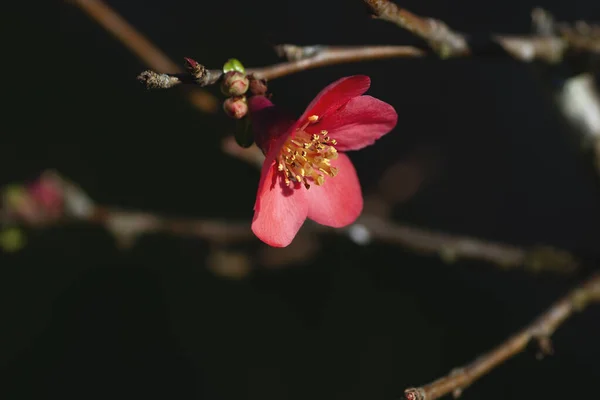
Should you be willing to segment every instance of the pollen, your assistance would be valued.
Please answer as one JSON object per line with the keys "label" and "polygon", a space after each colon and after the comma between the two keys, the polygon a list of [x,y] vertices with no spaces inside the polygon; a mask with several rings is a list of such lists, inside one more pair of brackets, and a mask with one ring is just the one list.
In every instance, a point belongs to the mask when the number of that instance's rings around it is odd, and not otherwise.
{"label": "pollen", "polygon": [[338,158],[338,153],[335,146],[337,142],[329,137],[328,131],[322,130],[318,133],[309,133],[305,131],[306,127],[310,124],[314,123],[318,120],[318,116],[314,115],[309,117],[307,122],[294,133],[286,142],[283,146],[279,155],[277,169],[282,174],[286,185],[291,186],[295,182],[303,184],[306,189],[310,188],[312,183],[319,186],[324,185],[326,177],[333,178],[338,174],[338,169],[330,164],[332,161]]}

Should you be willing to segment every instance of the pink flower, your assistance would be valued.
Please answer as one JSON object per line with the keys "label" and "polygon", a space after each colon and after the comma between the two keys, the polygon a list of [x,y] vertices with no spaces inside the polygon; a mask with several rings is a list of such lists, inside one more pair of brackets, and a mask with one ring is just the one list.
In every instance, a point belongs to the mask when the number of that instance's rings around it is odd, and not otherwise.
{"label": "pink flower", "polygon": [[363,209],[363,199],[360,184],[352,162],[343,152],[364,148],[393,129],[397,122],[397,114],[392,106],[370,96],[364,95],[371,83],[368,76],[352,76],[340,79],[323,89],[309,105],[303,115],[297,120],[287,117],[264,96],[254,96],[250,98],[249,105],[257,143],[266,157],[262,168],[252,225],[253,232],[264,242],[275,247],[284,247],[290,244],[307,217],[320,224],[337,228],[349,225],[357,219]]}

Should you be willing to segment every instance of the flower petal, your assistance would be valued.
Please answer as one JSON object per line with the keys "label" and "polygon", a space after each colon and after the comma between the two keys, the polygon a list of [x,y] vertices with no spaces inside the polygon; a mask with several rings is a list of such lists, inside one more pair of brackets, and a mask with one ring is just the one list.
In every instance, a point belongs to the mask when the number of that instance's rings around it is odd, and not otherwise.
{"label": "flower petal", "polygon": [[354,222],[358,217],[362,211],[363,205],[363,199],[360,184],[354,167],[347,155],[340,153],[337,159],[332,161],[332,165],[339,169],[338,174],[332,178],[326,178],[325,182],[322,186],[312,185],[306,192],[308,203],[308,218],[320,224],[337,228],[346,226]]}
{"label": "flower petal", "polygon": [[370,77],[363,75],[353,76],[342,78],[332,83],[319,92],[319,93],[308,106],[301,118],[297,121],[301,124],[305,122],[309,116],[316,115],[320,118],[342,106],[350,100],[365,93],[368,89],[370,85]]}
{"label": "flower petal", "polygon": [[305,197],[306,190],[298,184],[297,188],[288,187],[277,170],[274,162],[275,157],[268,157],[263,166],[255,206],[255,212],[251,228],[255,235],[264,242],[275,247],[284,247],[290,244],[305,220],[308,212],[308,204]]}
{"label": "flower petal", "polygon": [[255,141],[260,149],[266,154],[271,152],[272,148],[276,147],[275,142],[290,132],[290,128],[295,124],[296,120],[283,110],[275,105],[265,96],[251,96],[248,102],[252,123],[252,127],[255,137]]}
{"label": "flower petal", "polygon": [[330,137],[338,142],[336,149],[340,151],[344,151],[357,150],[372,144],[378,139],[393,129],[397,122],[398,117],[394,108],[390,105],[382,101],[367,95],[364,95],[351,100],[341,109],[323,119],[321,123],[314,126],[308,126],[307,131],[316,133],[320,130],[324,129],[329,131]]}

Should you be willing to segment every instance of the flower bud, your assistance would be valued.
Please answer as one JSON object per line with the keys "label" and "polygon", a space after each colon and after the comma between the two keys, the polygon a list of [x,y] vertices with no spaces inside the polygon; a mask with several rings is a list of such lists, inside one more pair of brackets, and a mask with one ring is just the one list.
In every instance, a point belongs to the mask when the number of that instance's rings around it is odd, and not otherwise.
{"label": "flower bud", "polygon": [[226,73],[230,71],[236,71],[241,73],[245,73],[245,69],[242,63],[238,60],[234,58],[230,58],[223,66],[223,72]]}
{"label": "flower bud", "polygon": [[250,79],[250,90],[252,94],[257,95],[265,95],[267,92],[267,87],[266,80],[262,79],[258,79],[252,78],[254,79]]}
{"label": "flower bud", "polygon": [[246,75],[240,72],[236,71],[230,71],[225,73],[222,79],[221,87],[221,91],[227,96],[240,96],[246,93],[250,85],[249,80]]}
{"label": "flower bud", "polygon": [[240,119],[244,117],[248,112],[248,105],[245,96],[239,96],[235,97],[230,97],[225,100],[223,104],[223,108],[227,115],[236,119]]}

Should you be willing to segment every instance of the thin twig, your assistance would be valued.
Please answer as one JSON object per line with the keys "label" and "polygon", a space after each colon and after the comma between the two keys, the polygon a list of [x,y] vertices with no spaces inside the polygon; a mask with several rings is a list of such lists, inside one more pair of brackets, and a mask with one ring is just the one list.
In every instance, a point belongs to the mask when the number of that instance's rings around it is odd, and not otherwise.
{"label": "thin twig", "polygon": [[[161,233],[181,237],[190,237],[218,244],[228,244],[256,240],[248,222],[169,217],[151,213],[98,205],[76,184],[51,171],[47,171],[28,189],[18,185],[5,189],[0,210],[0,224],[7,226],[22,225],[32,228],[45,228],[66,223],[83,222],[102,226],[112,233],[120,244],[126,247],[131,245],[143,235]],[[530,270],[546,270],[558,272],[569,272],[578,267],[578,261],[566,251],[546,246],[537,246],[530,249],[524,249],[505,244],[489,242],[474,238],[457,236],[391,222],[379,217],[363,215],[353,224],[345,229],[333,229],[308,221],[301,230],[314,234],[336,234],[345,235],[353,241],[362,245],[375,241],[399,245],[420,253],[439,255],[448,263],[461,258],[486,261],[507,268],[524,267]],[[55,198],[52,210],[44,205],[47,198]],[[45,197],[37,198],[43,185]],[[57,203],[64,204],[61,208],[56,207]]]}
{"label": "thin twig", "polygon": [[[582,61],[580,57],[570,70],[572,76],[563,76],[550,68],[544,69],[540,66],[537,70],[551,76],[544,76],[548,87],[551,91],[560,114],[566,122],[570,132],[574,133],[581,138],[584,150],[590,150],[594,157],[594,161],[597,174],[600,176],[600,96],[598,92],[596,79],[592,71],[598,60],[593,58]],[[596,51],[600,50],[600,26],[591,26],[581,21],[571,25],[557,23],[552,15],[543,9],[537,8],[532,11],[532,23],[534,31],[542,35],[553,35],[559,33],[577,48],[596,47]]]}
{"label": "thin twig", "polygon": [[[152,69],[163,72],[180,73],[184,73],[183,69],[175,63],[164,53],[131,25],[112,8],[101,0],[65,0],[76,5],[90,17],[115,37],[133,53]],[[196,88],[188,93],[191,103],[202,111],[213,113],[218,109],[218,103],[216,98],[211,94],[203,90]]]}
{"label": "thin twig", "polygon": [[[442,58],[474,56],[482,57],[499,56],[509,56],[517,60],[529,63],[538,59],[552,65],[562,61],[567,51],[600,54],[600,36],[596,31],[600,29],[586,25],[587,30],[574,29],[564,26],[555,35],[539,34],[531,36],[501,35],[490,35],[488,42],[484,41],[476,47],[472,46],[468,36],[453,30],[443,21],[427,17],[422,17],[400,7],[388,0],[364,0],[377,18],[392,22],[420,37]],[[399,57],[408,58],[422,57],[428,54],[425,50],[412,46],[378,46],[338,47],[321,45],[301,46],[290,44],[275,45],[276,52],[289,61],[273,65],[250,69],[246,72],[258,79],[271,80],[310,69],[338,64]],[[189,74],[173,73],[160,73],[150,70],[142,73],[139,78],[147,87],[166,89],[182,83],[195,83],[204,86],[215,83],[218,79],[198,80]],[[220,75],[219,70],[209,70],[201,66],[206,71],[216,79]],[[497,51],[493,46],[498,46],[505,51]]]}
{"label": "thin twig", "polygon": [[368,235],[377,241],[400,245],[419,253],[439,255],[446,263],[453,263],[460,259],[478,260],[492,263],[507,269],[521,267],[531,271],[540,271],[571,272],[578,267],[578,261],[568,252],[548,246],[542,245],[535,246],[529,249],[501,243],[487,241],[477,238],[433,231],[404,224],[399,224],[387,221],[386,219],[364,215],[353,225],[348,228],[351,237]]}
{"label": "thin twig", "polygon": [[387,0],[365,0],[365,3],[372,9],[375,18],[394,23],[407,30],[424,40],[437,52],[444,57],[457,56],[464,56],[469,54],[470,50],[465,36],[452,30],[442,21],[431,18],[426,18],[420,17],[398,6],[392,2]]}
{"label": "thin twig", "polygon": [[[292,60],[264,67],[250,68],[246,70],[247,74],[252,76],[256,79],[270,80],[315,68],[345,63],[403,57],[421,57],[426,53],[422,50],[411,46],[373,46],[351,47],[307,46],[306,48],[294,47],[301,55],[294,55],[282,52]],[[176,73],[172,74],[160,73],[150,70],[141,73],[138,78],[146,87],[156,89],[167,89],[182,83],[198,83],[190,73]],[[220,70],[204,69],[214,77],[220,76]],[[201,83],[201,87],[216,83],[217,79]]]}
{"label": "thin twig", "polygon": [[[491,41],[501,46],[507,54],[518,60],[525,62],[540,60],[550,65],[559,63],[576,64],[577,73],[573,76],[563,78],[563,83],[559,85],[551,77],[553,94],[561,114],[568,124],[570,129],[583,137],[583,148],[591,151],[594,157],[596,171],[600,177],[600,96],[596,88],[596,80],[593,72],[599,68],[597,58],[600,54],[600,26],[579,21],[574,24],[557,23],[549,12],[537,7],[531,12],[535,36],[491,35]],[[476,56],[482,52],[491,53],[480,48],[476,49],[472,48],[466,35],[455,31],[442,21],[427,17],[422,17],[398,6],[390,0],[363,0],[371,9],[377,18],[394,23],[426,41],[442,58],[466,56]],[[582,63],[581,54],[591,58]]]}
{"label": "thin twig", "polygon": [[[427,42],[431,48],[443,58],[454,57],[475,56],[481,54],[493,54],[489,48],[473,48],[469,42],[470,38],[465,34],[455,31],[442,21],[432,18],[419,16],[398,6],[390,0],[364,0],[365,4],[372,10],[375,18],[391,22],[409,31]],[[490,43],[496,43],[508,54],[519,61],[528,62],[539,60],[553,64],[561,61],[567,51],[600,54],[600,36],[597,32],[597,27],[591,27],[586,31],[569,29],[564,24],[557,34],[540,34],[532,36],[490,35]]]}
{"label": "thin twig", "polygon": [[282,63],[260,68],[252,69],[248,72],[260,79],[265,79],[270,80],[310,69],[345,63],[403,57],[413,58],[425,55],[424,51],[415,47],[409,46],[373,46],[351,47],[320,46],[319,50],[309,56]]}
{"label": "thin twig", "polygon": [[459,396],[464,389],[502,363],[524,350],[530,342],[537,341],[542,354],[552,354],[552,349],[550,337],[563,322],[576,312],[581,311],[592,302],[600,302],[600,274],[596,274],[554,304],[527,327],[510,338],[493,350],[479,357],[470,364],[454,370],[448,375],[422,387],[410,388],[405,391],[406,400],[434,400],[452,393],[455,397]]}

